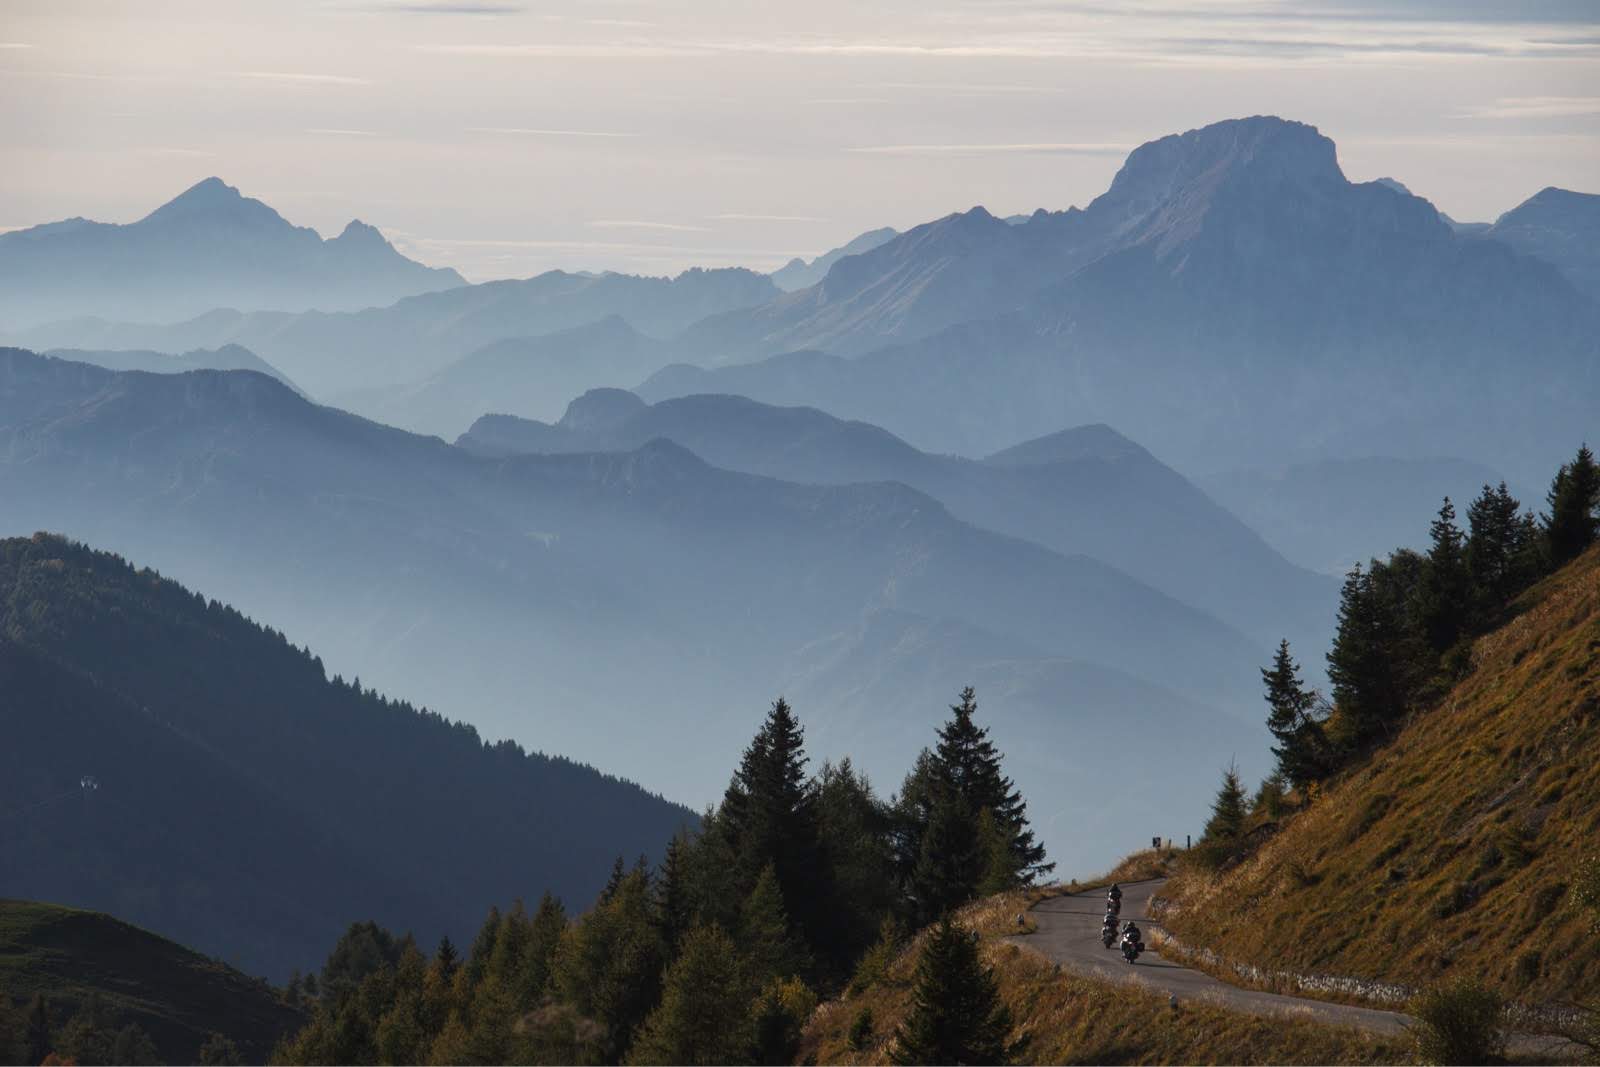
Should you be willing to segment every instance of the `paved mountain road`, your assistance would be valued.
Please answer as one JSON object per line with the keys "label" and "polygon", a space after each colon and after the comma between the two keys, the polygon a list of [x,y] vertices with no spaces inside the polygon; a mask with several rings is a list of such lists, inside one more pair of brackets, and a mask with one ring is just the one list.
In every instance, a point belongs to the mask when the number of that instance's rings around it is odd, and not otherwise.
{"label": "paved mountain road", "polygon": [[[1105,949],[1100,937],[1106,891],[1101,890],[1050,898],[1035,905],[1030,912],[1039,927],[1034,933],[1008,939],[1086,975],[1121,980],[1134,979],[1180,1000],[1215,1001],[1231,1009],[1266,1015],[1286,1014],[1391,1034],[1403,1033],[1407,1017],[1399,1013],[1268,993],[1229,985],[1204,973],[1174,963],[1149,950],[1133,965],[1126,964],[1117,948]],[[1165,880],[1123,884],[1121,923],[1132,919],[1141,927],[1147,946],[1153,942],[1149,932],[1162,924],[1146,918],[1148,902]]]}

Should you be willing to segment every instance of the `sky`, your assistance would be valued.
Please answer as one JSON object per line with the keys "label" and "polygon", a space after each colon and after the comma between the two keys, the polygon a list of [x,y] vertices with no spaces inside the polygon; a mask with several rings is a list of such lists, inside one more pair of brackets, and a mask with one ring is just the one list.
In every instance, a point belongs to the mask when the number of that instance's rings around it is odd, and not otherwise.
{"label": "sky", "polygon": [[1145,141],[1233,116],[1268,113],[1312,123],[1337,142],[1341,164],[1352,181],[1391,175],[1459,220],[1490,220],[1547,185],[1600,193],[1600,0],[1314,0],[806,0],[0,0],[0,230],[73,216],[128,223],[211,174],[331,237],[354,217],[377,226],[406,253],[482,281],[559,267],[664,274],[694,265],[775,268],[794,255],[810,257],[878,225],[903,228],[979,204],[1000,215],[1085,204],[1106,188],[1128,150]]}

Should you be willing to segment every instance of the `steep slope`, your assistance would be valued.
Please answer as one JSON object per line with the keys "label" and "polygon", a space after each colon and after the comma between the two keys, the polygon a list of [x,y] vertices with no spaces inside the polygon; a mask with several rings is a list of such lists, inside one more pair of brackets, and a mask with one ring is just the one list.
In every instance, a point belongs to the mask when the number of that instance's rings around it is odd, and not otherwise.
{"label": "steep slope", "polygon": [[774,283],[783,291],[790,292],[810,287],[823,279],[836,261],[847,256],[860,254],[871,250],[897,236],[899,232],[891,227],[883,227],[860,234],[842,246],[833,249],[809,261],[796,257],[783,267],[769,275]]}
{"label": "steep slope", "polygon": [[1582,861],[1595,855],[1600,829],[1600,549],[1594,549],[1518,600],[1512,620],[1474,643],[1471,672],[1436,708],[1420,715],[1369,764],[1335,783],[1242,864],[1216,877],[1188,871],[1168,885],[1166,923],[1186,941],[1232,958],[1278,968],[1353,976],[1413,986],[1458,973],[1481,977],[1512,996],[1538,1003],[1591,997],[1600,992],[1600,945],[1569,895]]}
{"label": "steep slope", "polygon": [[1183,477],[1107,426],[1083,427],[1018,445],[982,462],[923,453],[876,426],[840,420],[815,409],[774,407],[736,396],[688,396],[647,406],[629,394],[607,389],[578,399],[557,425],[493,416],[479,421],[457,444],[483,454],[631,450],[657,437],[675,441],[715,465],[797,482],[835,485],[871,481],[898,481],[938,499],[960,519],[1063,552],[1091,555],[1192,605],[1202,606],[1269,645],[1282,636],[1320,646],[1327,638],[1337,591],[1330,582],[1294,567]]}
{"label": "steep slope", "polygon": [[843,260],[822,284],[759,308],[702,323],[705,366],[785,348],[868,355],[847,362],[803,352],[707,371],[671,368],[640,387],[649,401],[692,392],[733,392],[771,403],[807,405],[875,423],[927,450],[981,453],[1070,424],[1107,422],[1195,473],[1253,464],[1265,453],[1290,461],[1377,454],[1415,458],[1443,454],[1496,463],[1513,479],[1544,468],[1587,428],[1587,414],[1600,404],[1600,309],[1549,265],[1494,241],[1458,236],[1427,202],[1382,183],[1351,184],[1340,171],[1332,142],[1307,125],[1260,117],[1224,122],[1146,144],[1131,154],[1108,191],[1081,212],[1043,213],[1016,227],[974,212],[917,228],[865,255]]}
{"label": "steep slope", "polygon": [[149,1035],[164,1063],[197,1062],[199,1050],[213,1031],[231,1038],[247,1062],[265,1062],[277,1041],[303,1023],[302,1014],[286,1005],[274,989],[219,962],[105,914],[34,902],[0,899],[0,995],[23,1000],[43,995],[57,1025],[65,1022],[92,994],[101,997],[117,1027],[133,1022]]}
{"label": "steep slope", "polygon": [[1600,299],[1600,196],[1548,187],[1500,217],[1482,233],[1484,237],[1501,241],[1522,252],[1553,264],[1578,288],[1593,298]]}
{"label": "steep slope", "polygon": [[[1212,770],[1250,738],[1249,723],[1208,709],[1248,707],[1250,670],[1265,650],[1215,619],[1086,556],[1069,556],[961,523],[932,498],[900,485],[805,486],[721,470],[664,440],[628,452],[489,459],[305,402],[266,377],[246,373],[120,374],[10,351],[0,357],[0,483],[10,530],[61,529],[148,562],[306,640],[337,669],[503,734],[603,765],[697,806],[712,798],[753,713],[782,691],[798,702],[837,681],[826,663],[814,670],[809,650],[852,639],[864,620],[882,612],[961,624],[970,634],[968,656],[1010,660],[1023,673],[1037,660],[1075,659],[1147,685],[1182,688],[1216,728],[1202,754],[1154,792],[1203,796]],[[899,663],[951,693],[967,681],[932,647]],[[909,696],[870,710],[877,719],[919,727],[940,715],[948,695],[930,707]],[[852,753],[882,780],[896,781],[913,756],[896,739],[877,751]],[[1083,720],[1101,713],[1093,701],[1065,705],[1048,695],[1038,713]],[[1061,808],[1085,799],[1079,783],[1050,782]],[[1102,836],[1084,844],[1112,854],[1119,844]]]}
{"label": "steep slope", "polygon": [[454,270],[429,268],[400,255],[373,227],[354,220],[334,239],[324,240],[312,229],[293,226],[264,203],[246,197],[217,178],[208,178],[135,223],[120,226],[78,218],[0,234],[0,325],[15,329],[63,318],[92,315],[152,322],[188,317],[210,308],[342,309],[387,304],[407,295],[463,285],[463,280]]}
{"label": "steep slope", "polygon": [[29,815],[8,829],[4,880],[8,892],[112,912],[277,978],[310,965],[351,920],[374,918],[429,942],[441,935],[469,938],[484,900],[551,889],[575,901],[590,898],[611,855],[654,851],[693,815],[634,786],[568,761],[481,742],[474,730],[325,677],[321,661],[229,608],[109,556],[51,536],[0,542],[0,720],[9,743],[0,757],[0,805]]}
{"label": "steep slope", "polygon": [[247,370],[265,374],[282,382],[298,393],[300,389],[280,371],[247,349],[237,345],[226,345],[214,350],[199,349],[175,355],[147,350],[126,350],[100,351],[76,349],[57,349],[44,354],[64,360],[88,363],[118,371],[135,370],[153,373],[180,373],[192,370]]}
{"label": "steep slope", "polygon": [[655,337],[666,337],[709,315],[770,300],[778,291],[766,277],[744,269],[690,270],[673,278],[553,271],[528,279],[491,282],[403,299],[391,306],[339,313],[308,313],[213,311],[176,324],[155,326],[88,320],[59,323],[23,334],[31,348],[138,348],[174,352],[239,343],[279,367],[319,398],[355,391],[358,400],[376,388],[415,385],[479,348],[496,341],[558,333],[620,314],[636,331]]}

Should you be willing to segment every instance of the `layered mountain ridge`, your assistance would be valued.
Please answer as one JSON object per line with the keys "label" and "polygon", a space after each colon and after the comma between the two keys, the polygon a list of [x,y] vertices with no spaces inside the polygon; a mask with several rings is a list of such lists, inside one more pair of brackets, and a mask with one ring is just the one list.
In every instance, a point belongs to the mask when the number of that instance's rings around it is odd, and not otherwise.
{"label": "layered mountain ridge", "polygon": [[288,310],[356,308],[387,304],[407,295],[465,285],[454,269],[428,267],[402,256],[376,229],[355,219],[335,238],[325,240],[310,228],[294,226],[267,205],[212,176],[135,222],[120,226],[77,218],[0,234],[0,324],[13,330],[80,315],[131,319],[142,322],[170,321],[220,307]]}

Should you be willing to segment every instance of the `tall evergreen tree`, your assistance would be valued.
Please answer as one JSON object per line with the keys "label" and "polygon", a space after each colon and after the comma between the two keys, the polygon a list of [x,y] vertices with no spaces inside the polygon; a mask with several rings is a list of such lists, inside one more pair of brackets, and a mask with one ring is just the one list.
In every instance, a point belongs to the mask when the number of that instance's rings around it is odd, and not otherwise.
{"label": "tall evergreen tree", "polygon": [[1216,843],[1226,843],[1235,841],[1242,835],[1248,811],[1248,799],[1236,766],[1231,765],[1224,770],[1223,779],[1212,805],[1212,813],[1204,829],[1204,840]]}
{"label": "tall evergreen tree", "polygon": [[1018,1051],[1009,1039],[1012,1018],[1001,1000],[991,971],[981,961],[974,938],[945,915],[927,936],[916,967],[911,1011],[899,1029],[891,1053],[894,1063],[928,1065],[959,1064],[1004,1064]]}
{"label": "tall evergreen tree", "polygon": [[659,871],[654,883],[654,907],[657,927],[669,957],[675,956],[682,938],[693,924],[694,912],[690,879],[688,852],[692,846],[686,833],[681,831],[668,842]]}
{"label": "tall evergreen tree", "polygon": [[911,878],[910,892],[914,921],[920,926],[974,898],[983,873],[977,819],[961,793],[939,783],[928,822],[921,835],[918,861]]}
{"label": "tall evergreen tree", "polygon": [[1450,499],[1446,497],[1437,515],[1430,525],[1430,547],[1422,574],[1417,600],[1418,621],[1428,644],[1436,655],[1441,655],[1455,645],[1468,629],[1471,606],[1471,580],[1466,557],[1466,540],[1456,523],[1456,514]]}
{"label": "tall evergreen tree", "polygon": [[1571,463],[1563,464],[1554,480],[1547,498],[1550,510],[1544,522],[1551,565],[1560,567],[1579,555],[1600,537],[1600,519],[1596,513],[1600,506],[1600,470],[1590,449],[1584,443]]}
{"label": "tall evergreen tree", "polygon": [[752,1044],[748,1013],[751,1001],[740,971],[737,951],[732,940],[717,927],[697,927],[685,936],[681,953],[665,975],[660,1004],[651,1013],[628,1057],[629,1063],[706,1065],[747,1062]]}
{"label": "tall evergreen tree", "polygon": [[774,866],[769,865],[763,872],[743,906],[737,940],[742,950],[748,983],[753,993],[773,981],[797,976],[809,970],[810,963],[791,930]]}
{"label": "tall evergreen tree", "polygon": [[1319,703],[1318,693],[1303,686],[1299,668],[1291,654],[1289,641],[1281,640],[1271,668],[1261,670],[1269,712],[1267,725],[1276,742],[1272,750],[1278,761],[1278,769],[1291,784],[1299,788],[1321,778],[1327,773],[1326,741],[1321,722],[1313,714]]}
{"label": "tall evergreen tree", "polygon": [[1504,604],[1514,596],[1521,584],[1517,559],[1521,551],[1520,504],[1509,492],[1503,480],[1495,487],[1485,486],[1468,508],[1468,533],[1465,552],[1466,562],[1474,593],[1475,619],[1479,626],[1487,625]]}
{"label": "tall evergreen tree", "polygon": [[803,730],[786,701],[780,698],[773,704],[760,730],[744,753],[714,823],[715,832],[723,837],[734,866],[728,883],[738,902],[748,896],[768,864],[774,869],[783,900],[794,905],[794,917],[809,944],[827,925],[825,890],[827,881],[819,845],[819,817],[816,788],[806,775]]}
{"label": "tall evergreen tree", "polygon": [[1389,576],[1375,560],[1367,573],[1357,564],[1347,576],[1341,594],[1336,634],[1327,658],[1334,699],[1341,722],[1341,739],[1352,748],[1362,748],[1390,732],[1406,709],[1407,691],[1402,674],[1409,655],[1390,584],[1380,584],[1379,575]]}
{"label": "tall evergreen tree", "polygon": [[527,1006],[536,1006],[549,986],[554,957],[562,936],[568,925],[566,911],[561,901],[546,890],[530,923],[529,939],[517,988],[520,1001]]}
{"label": "tall evergreen tree", "polygon": [[830,912],[834,919],[828,942],[811,946],[839,973],[852,965],[875,939],[883,918],[891,913],[897,899],[890,815],[874,793],[868,780],[846,758],[837,764],[824,764],[819,776],[820,841],[826,868],[832,876]]}
{"label": "tall evergreen tree", "polygon": [[989,737],[987,728],[977,726],[975,691],[971,686],[962,689],[958,704],[951,706],[951,718],[938,732],[939,742],[935,751],[935,763],[942,785],[958,794],[974,819],[981,810],[988,809],[996,822],[1008,835],[1014,884],[1031,884],[1035,878],[1053,869],[1054,865],[1044,862],[1045,848],[1036,841],[1027,819],[1025,802],[1001,769],[1001,755]]}

